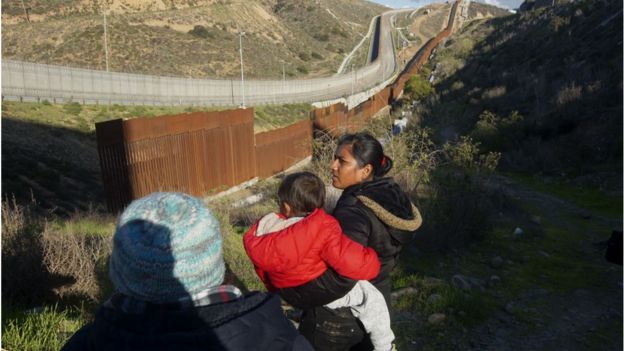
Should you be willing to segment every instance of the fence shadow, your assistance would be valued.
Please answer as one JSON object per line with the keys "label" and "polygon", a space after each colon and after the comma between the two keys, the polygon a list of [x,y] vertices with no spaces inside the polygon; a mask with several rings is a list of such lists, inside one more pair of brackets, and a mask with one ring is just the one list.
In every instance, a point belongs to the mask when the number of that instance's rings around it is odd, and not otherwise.
{"label": "fence shadow", "polygon": [[95,133],[85,133],[71,129],[41,124],[7,117],[2,117],[2,192],[5,197],[15,196],[17,203],[30,203],[34,197],[42,210],[54,210],[59,214],[68,214],[77,210],[96,209],[103,208],[104,204],[103,190],[98,160]]}

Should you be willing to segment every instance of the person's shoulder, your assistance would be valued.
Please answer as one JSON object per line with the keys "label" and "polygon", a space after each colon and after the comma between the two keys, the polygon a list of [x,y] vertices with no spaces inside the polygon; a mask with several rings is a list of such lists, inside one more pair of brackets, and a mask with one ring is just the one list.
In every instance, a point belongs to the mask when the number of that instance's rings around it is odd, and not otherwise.
{"label": "person's shoulder", "polygon": [[317,226],[321,229],[325,229],[329,226],[339,225],[335,217],[329,214],[322,208],[317,208],[306,218],[307,220],[305,223],[308,225],[312,225]]}

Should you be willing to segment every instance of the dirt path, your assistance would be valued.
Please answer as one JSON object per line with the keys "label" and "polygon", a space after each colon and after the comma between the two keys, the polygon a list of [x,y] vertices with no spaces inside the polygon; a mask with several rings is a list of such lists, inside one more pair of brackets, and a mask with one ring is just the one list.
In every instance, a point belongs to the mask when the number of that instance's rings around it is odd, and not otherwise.
{"label": "dirt path", "polygon": [[[622,350],[622,267],[604,261],[604,248],[598,247],[596,243],[605,240],[605,230],[621,228],[621,219],[614,219],[591,213],[571,203],[556,197],[526,188],[507,178],[497,176],[490,185],[516,199],[533,207],[553,226],[568,231],[584,231],[578,243],[579,247],[578,264],[595,266],[604,276],[586,280],[592,283],[585,286],[577,286],[565,292],[551,292],[538,286],[528,288],[507,303],[504,309],[497,312],[484,323],[471,331],[467,344],[457,348],[468,350]],[[579,218],[587,224],[584,228],[571,218]]]}

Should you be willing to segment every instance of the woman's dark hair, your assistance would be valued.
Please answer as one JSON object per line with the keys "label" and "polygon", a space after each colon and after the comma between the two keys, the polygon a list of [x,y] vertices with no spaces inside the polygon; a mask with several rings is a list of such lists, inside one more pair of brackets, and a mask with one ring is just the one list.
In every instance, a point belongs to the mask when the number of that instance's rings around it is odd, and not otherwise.
{"label": "woman's dark hair", "polygon": [[304,216],[318,208],[323,207],[325,199],[325,185],[319,177],[309,172],[297,172],[286,176],[278,188],[278,196],[281,207],[285,202],[290,206],[295,216]]}
{"label": "woman's dark hair", "polygon": [[365,132],[359,132],[359,133],[343,135],[338,141],[337,147],[352,145],[352,153],[359,166],[363,168],[366,164],[370,164],[373,168],[373,173],[374,177],[380,177],[385,175],[392,169],[393,163],[392,159],[385,155],[381,143],[373,136]]}

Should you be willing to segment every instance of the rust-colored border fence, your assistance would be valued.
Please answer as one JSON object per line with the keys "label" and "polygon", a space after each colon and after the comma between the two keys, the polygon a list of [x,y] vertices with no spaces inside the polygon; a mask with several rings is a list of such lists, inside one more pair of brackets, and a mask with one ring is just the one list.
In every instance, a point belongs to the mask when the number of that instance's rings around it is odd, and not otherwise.
{"label": "rust-colored border fence", "polygon": [[204,195],[211,191],[232,187],[256,176],[255,148],[253,130],[253,109],[240,109],[220,112],[199,112],[183,115],[125,120],[119,119],[96,124],[96,135],[100,162],[108,207],[112,211],[121,210],[132,200],[156,191],[180,191],[195,195]]}
{"label": "rust-colored border fence", "polygon": [[312,122],[309,120],[304,120],[280,129],[259,133],[255,135],[256,151],[256,168],[258,177],[268,177],[285,170],[294,164],[304,159],[312,154]]}
{"label": "rust-colored border fence", "polygon": [[107,203],[110,211],[120,211],[132,200],[156,191],[180,191],[199,196],[234,186],[256,177],[268,177],[284,170],[303,159],[311,155],[313,128],[336,136],[361,129],[377,112],[399,98],[408,79],[420,69],[440,42],[451,34],[457,7],[461,0],[457,0],[453,6],[447,27],[421,49],[412,59],[394,82],[355,108],[350,110],[342,103],[312,110],[309,119],[283,128],[253,135],[253,109],[242,109],[213,112],[198,112],[182,115],[107,121],[96,124],[96,135],[101,168]]}

